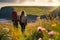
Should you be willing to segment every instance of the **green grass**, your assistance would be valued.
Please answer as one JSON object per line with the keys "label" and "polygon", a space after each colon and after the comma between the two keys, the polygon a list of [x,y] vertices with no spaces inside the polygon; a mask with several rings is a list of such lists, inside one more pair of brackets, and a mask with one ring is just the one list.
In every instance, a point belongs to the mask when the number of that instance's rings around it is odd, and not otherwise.
{"label": "green grass", "polygon": [[20,6],[21,7],[17,6],[18,7],[12,7],[18,11],[18,14],[21,14],[21,11],[24,10],[26,11],[26,14],[38,15],[39,16],[43,14],[49,14],[50,13],[58,7],[51,7],[45,6],[47,7],[43,6],[39,7],[38,6],[36,7],[32,6],[28,7],[30,6],[24,6],[26,7]]}
{"label": "green grass", "polygon": [[[11,30],[10,33],[13,32],[13,34],[11,34],[13,38],[13,40],[37,40],[37,38],[39,35],[43,35],[42,34],[38,34],[37,31],[37,27],[41,27],[41,25],[44,29],[45,27],[47,31],[50,30],[52,30],[56,32],[56,35],[54,35],[54,40],[60,40],[60,22],[59,21],[55,22],[54,21],[46,23],[44,24],[43,22],[43,26],[40,22],[42,21],[38,20],[40,21],[36,21],[35,23],[28,23],[26,27],[25,32],[26,33],[22,34],[20,24],[18,30],[13,27],[12,23],[0,23],[0,29],[6,28],[9,28]],[[44,33],[46,32],[43,32],[44,38],[43,36],[43,40],[48,40],[49,39],[48,32]],[[57,23],[56,26],[51,26],[55,23]],[[4,25],[5,25],[5,26],[4,27]],[[0,31],[1,31],[2,30],[0,30]],[[1,34],[0,33],[0,35],[1,35]]]}

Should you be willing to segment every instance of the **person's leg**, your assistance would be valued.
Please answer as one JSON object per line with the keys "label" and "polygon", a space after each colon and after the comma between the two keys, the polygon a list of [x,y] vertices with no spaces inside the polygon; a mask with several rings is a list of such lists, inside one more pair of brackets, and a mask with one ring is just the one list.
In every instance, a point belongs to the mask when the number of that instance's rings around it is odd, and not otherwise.
{"label": "person's leg", "polygon": [[23,29],[23,24],[21,24],[21,28],[22,34],[24,30]]}
{"label": "person's leg", "polygon": [[21,26],[21,30],[23,34],[25,30],[25,25],[22,23]]}
{"label": "person's leg", "polygon": [[25,23],[23,26],[23,32],[25,32]]}
{"label": "person's leg", "polygon": [[15,26],[15,21],[12,21],[14,28]]}
{"label": "person's leg", "polygon": [[18,21],[15,21],[14,24],[17,29],[18,27]]}

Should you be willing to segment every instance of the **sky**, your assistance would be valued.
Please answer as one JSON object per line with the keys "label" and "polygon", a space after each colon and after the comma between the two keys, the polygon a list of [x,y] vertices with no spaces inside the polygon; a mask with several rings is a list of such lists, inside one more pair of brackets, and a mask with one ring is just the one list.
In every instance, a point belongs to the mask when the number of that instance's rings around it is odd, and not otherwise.
{"label": "sky", "polygon": [[60,6],[60,0],[0,0],[0,8],[6,6]]}

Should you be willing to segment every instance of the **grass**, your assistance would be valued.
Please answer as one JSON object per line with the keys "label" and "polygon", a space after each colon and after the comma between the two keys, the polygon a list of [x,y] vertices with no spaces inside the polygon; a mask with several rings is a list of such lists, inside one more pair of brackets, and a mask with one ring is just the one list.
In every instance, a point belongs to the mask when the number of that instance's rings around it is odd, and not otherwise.
{"label": "grass", "polygon": [[[53,24],[57,22],[51,22],[45,23],[43,24],[39,22],[41,21],[36,21],[38,22],[32,23],[32,22],[27,24],[25,31],[25,32],[26,33],[22,34],[20,24],[18,29],[17,29],[13,27],[12,23],[7,23],[9,22],[3,23],[5,22],[1,23],[0,24],[0,29],[6,28],[9,28],[10,30],[10,34],[12,35],[13,39],[14,40],[32,40],[33,38],[32,39],[32,35],[37,29],[37,27],[41,26],[47,29],[48,32],[48,30],[52,30],[58,33],[54,36],[54,40],[59,40],[60,38],[59,39],[60,35],[60,23],[58,21],[57,24],[54,26],[51,25],[55,25]],[[43,36],[44,40],[48,40],[49,36],[48,38],[48,33],[42,33],[44,34],[44,38]],[[34,40],[36,40],[35,38]],[[2,30],[0,30],[0,31],[1,31]],[[38,34],[38,36],[39,36],[39,35]]]}
{"label": "grass", "polygon": [[[38,18],[36,22],[34,23],[32,22],[27,24],[25,31],[24,35],[23,33],[22,35],[21,28],[20,24],[18,29],[17,29],[13,26],[12,22],[8,23],[10,22],[0,22],[0,31],[2,31],[3,28],[8,28],[10,30],[9,33],[12,37],[13,40],[37,40],[37,37],[33,34],[37,34],[37,36],[41,35],[40,33],[39,35],[35,32],[37,32],[37,27],[41,27],[46,28],[47,32],[48,33],[43,32],[44,38],[43,36],[43,40],[48,40],[49,38],[48,31],[51,31],[52,30],[56,32],[56,35],[54,35],[54,40],[60,40],[60,21],[56,20],[51,20],[53,21],[49,20],[46,20],[42,21]],[[47,14],[51,12],[57,8],[55,7],[48,8],[44,7],[46,8],[42,7],[12,7],[17,10],[19,15],[20,15],[21,10],[25,10],[26,12],[26,14],[38,15],[39,16],[43,14]],[[1,36],[1,32],[0,33]],[[52,25],[53,25],[53,26],[52,27]],[[5,40],[5,39],[4,38],[4,40]],[[7,40],[7,39],[6,38],[6,40]]]}
{"label": "grass", "polygon": [[39,16],[43,14],[49,14],[50,13],[58,7],[51,7],[45,6],[47,7],[43,6],[39,7],[38,5],[37,7],[31,6],[32,7],[26,6],[25,7],[21,6],[20,7],[18,6],[19,7],[16,6],[12,8],[16,9],[18,12],[18,14],[22,14],[20,12],[23,10],[27,11],[26,12],[26,14],[38,15]]}

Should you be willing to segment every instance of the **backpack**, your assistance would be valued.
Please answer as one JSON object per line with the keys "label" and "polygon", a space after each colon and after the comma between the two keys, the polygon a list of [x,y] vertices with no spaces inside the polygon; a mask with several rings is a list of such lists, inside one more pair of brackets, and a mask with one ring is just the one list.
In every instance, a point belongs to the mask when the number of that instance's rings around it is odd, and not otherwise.
{"label": "backpack", "polygon": [[22,16],[21,18],[21,22],[24,23],[26,22],[26,16]]}

